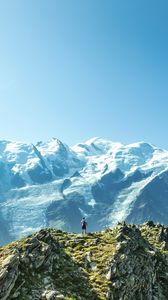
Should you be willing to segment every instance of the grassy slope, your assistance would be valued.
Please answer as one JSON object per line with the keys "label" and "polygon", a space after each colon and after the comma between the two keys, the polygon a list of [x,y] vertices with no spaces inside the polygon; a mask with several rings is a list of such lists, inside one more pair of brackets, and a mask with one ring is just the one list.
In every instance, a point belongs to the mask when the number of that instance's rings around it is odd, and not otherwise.
{"label": "grassy slope", "polygon": [[[35,291],[37,295],[36,299],[40,299],[40,293],[45,289],[51,290],[56,288],[60,293],[64,295],[66,300],[95,300],[106,300],[108,294],[113,287],[113,281],[108,275],[109,266],[113,264],[114,257],[117,256],[119,245],[118,236],[121,231],[121,225],[111,230],[107,230],[103,232],[89,233],[84,236],[79,234],[63,232],[59,230],[51,229],[47,230],[55,241],[59,242],[60,248],[55,251],[55,256],[52,265],[52,273],[45,265],[38,268],[31,267],[25,263],[20,265],[20,274],[12,291],[12,294],[20,289],[20,293],[17,297],[18,300],[23,299],[29,299],[28,295]],[[161,231],[163,231],[162,227],[142,225],[140,228],[142,236],[147,243],[158,252],[161,258],[167,259],[168,255],[168,251],[166,249],[166,242],[160,236]],[[24,257],[27,247],[27,246],[36,235],[35,234],[27,238],[24,238],[19,241],[10,244],[0,248],[0,268],[1,268],[3,261],[10,255],[17,252],[20,257]],[[43,254],[46,247],[46,243],[40,240],[39,256]],[[129,235],[122,235],[126,241],[130,240]],[[140,249],[137,255],[144,256]],[[164,272],[167,272],[166,265]],[[166,278],[166,285],[168,282]],[[165,299],[164,297],[159,299]]]}

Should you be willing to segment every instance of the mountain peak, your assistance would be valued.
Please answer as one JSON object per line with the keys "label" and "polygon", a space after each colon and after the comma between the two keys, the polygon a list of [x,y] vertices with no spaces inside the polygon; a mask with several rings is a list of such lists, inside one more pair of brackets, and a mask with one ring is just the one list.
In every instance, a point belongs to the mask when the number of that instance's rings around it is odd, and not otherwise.
{"label": "mountain peak", "polygon": [[125,145],[98,137],[94,137],[71,148],[54,137],[47,142],[40,142],[36,145],[17,142],[0,143],[0,191],[1,195],[0,210],[0,224],[1,228],[0,243],[3,244],[9,241],[15,240],[34,230],[48,226],[52,226],[65,230],[70,230],[76,232],[80,230],[78,221],[82,215],[88,215],[91,231],[100,230],[107,226],[111,227],[116,225],[118,221],[145,222],[150,216],[155,221],[168,224],[168,209],[166,205],[166,200],[168,196],[168,182],[167,178],[168,152],[159,149],[147,143],[142,142]]}
{"label": "mountain peak", "polygon": [[106,153],[110,150],[117,147],[121,147],[122,145],[121,143],[113,142],[109,140],[104,139],[100,137],[94,137],[88,140],[83,143],[79,143],[72,147],[73,150],[79,153],[82,153],[89,156],[96,155],[102,155]]}

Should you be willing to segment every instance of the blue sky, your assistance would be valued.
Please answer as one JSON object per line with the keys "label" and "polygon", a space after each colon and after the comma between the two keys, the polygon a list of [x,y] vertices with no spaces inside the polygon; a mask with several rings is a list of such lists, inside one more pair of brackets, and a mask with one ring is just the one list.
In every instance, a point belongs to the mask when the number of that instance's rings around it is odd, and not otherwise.
{"label": "blue sky", "polygon": [[167,0],[143,0],[139,1],[131,0],[84,0],[14,0],[0,1],[0,138],[33,142],[40,140],[47,140],[54,136],[71,145],[95,136],[99,136],[126,143],[145,140],[168,150],[167,130],[168,124],[168,6]]}

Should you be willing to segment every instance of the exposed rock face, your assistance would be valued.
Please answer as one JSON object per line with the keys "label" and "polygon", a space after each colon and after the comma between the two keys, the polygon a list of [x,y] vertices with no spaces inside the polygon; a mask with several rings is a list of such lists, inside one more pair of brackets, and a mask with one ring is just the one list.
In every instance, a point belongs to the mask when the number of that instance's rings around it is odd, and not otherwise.
{"label": "exposed rock face", "polygon": [[[162,280],[162,269],[164,265],[164,260],[159,251],[153,248],[147,240],[142,237],[140,230],[135,227],[131,228],[126,226],[120,228],[117,238],[118,241],[120,241],[117,246],[117,251],[113,257],[112,264],[110,268],[110,274],[109,278],[112,282],[112,288],[113,292],[110,298],[108,299],[165,299],[167,293]],[[168,280],[168,276],[166,275],[166,280]]]}
{"label": "exposed rock face", "polygon": [[0,274],[0,283],[2,287],[0,291],[0,298],[1,300],[5,300],[9,298],[10,293],[14,286],[19,274],[19,270],[18,268],[19,264],[19,260],[18,253],[14,254],[12,254],[6,257],[2,262]]}
{"label": "exposed rock face", "polygon": [[103,232],[89,233],[83,236],[52,229],[42,230],[33,235],[16,242],[0,248],[0,300],[10,299],[51,300],[57,299],[72,300],[125,300],[129,299],[146,300],[164,300],[168,299],[168,228],[161,225],[156,225],[151,221],[140,226],[130,225],[123,223],[119,223],[113,230],[109,229]]}

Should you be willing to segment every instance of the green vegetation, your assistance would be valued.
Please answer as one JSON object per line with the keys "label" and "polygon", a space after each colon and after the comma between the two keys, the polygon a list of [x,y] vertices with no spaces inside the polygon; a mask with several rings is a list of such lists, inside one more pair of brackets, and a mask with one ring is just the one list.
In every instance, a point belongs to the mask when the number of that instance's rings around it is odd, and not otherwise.
{"label": "green vegetation", "polygon": [[[12,296],[19,300],[42,299],[49,299],[49,293],[55,293],[55,299],[76,300],[139,299],[168,299],[168,229],[162,226],[149,223],[140,226],[121,224],[112,229],[108,229],[102,232],[89,233],[83,236],[79,234],[65,232],[60,230],[48,229],[44,230],[0,248],[0,280],[0,299],[12,299]],[[9,292],[9,283],[12,287],[10,293],[6,298],[2,298]],[[9,273],[5,272],[8,267]]]}

